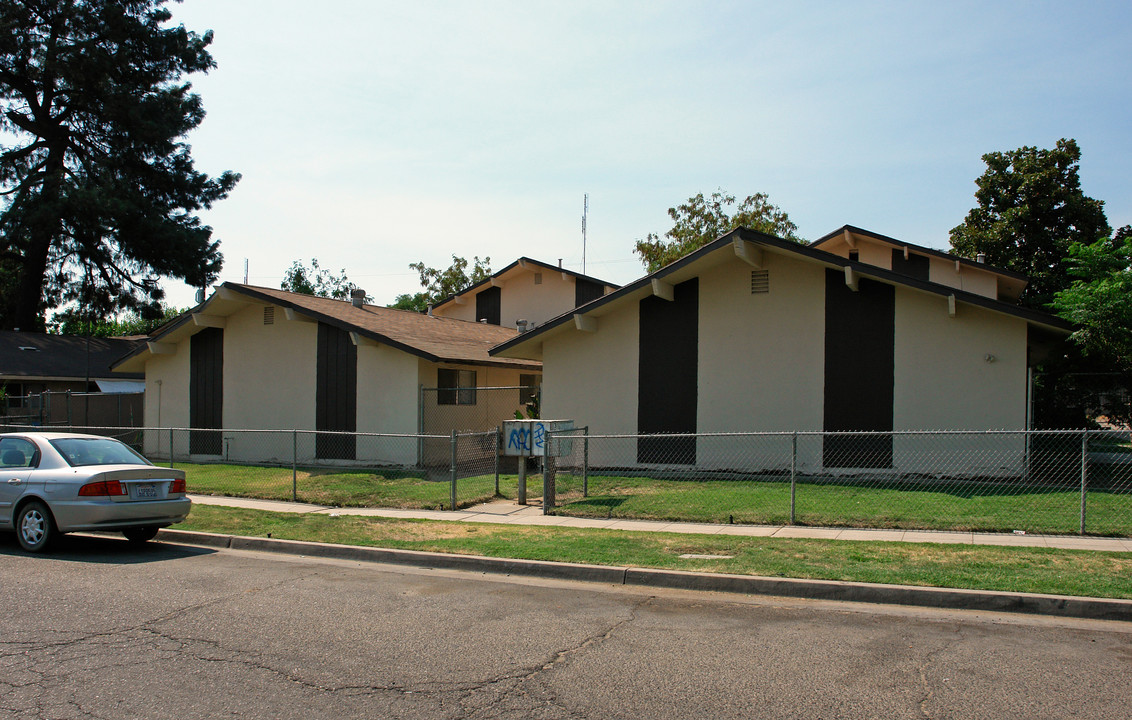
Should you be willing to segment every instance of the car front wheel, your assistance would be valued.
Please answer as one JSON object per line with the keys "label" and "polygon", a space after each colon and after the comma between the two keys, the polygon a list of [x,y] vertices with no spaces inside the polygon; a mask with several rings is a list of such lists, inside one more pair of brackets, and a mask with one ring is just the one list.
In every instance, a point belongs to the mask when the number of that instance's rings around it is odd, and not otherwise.
{"label": "car front wheel", "polygon": [[131,544],[142,544],[152,539],[158,534],[158,527],[139,527],[126,529],[122,531],[124,536]]}
{"label": "car front wheel", "polygon": [[16,526],[18,542],[27,552],[39,552],[48,546],[54,539],[57,534],[51,514],[46,505],[38,501],[32,501],[22,507],[17,515]]}

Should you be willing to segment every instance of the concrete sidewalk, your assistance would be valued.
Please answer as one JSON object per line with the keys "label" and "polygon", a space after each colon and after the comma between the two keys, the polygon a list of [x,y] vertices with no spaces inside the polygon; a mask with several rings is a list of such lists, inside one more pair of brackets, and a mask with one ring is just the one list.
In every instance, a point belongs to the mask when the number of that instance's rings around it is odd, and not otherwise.
{"label": "concrete sidewalk", "polygon": [[783,526],[733,525],[657,521],[580,518],[544,514],[540,505],[522,506],[506,499],[454,511],[416,510],[376,508],[339,508],[291,502],[215,496],[189,495],[196,504],[247,508],[279,512],[312,513],[468,522],[645,531],[771,537],[918,542],[1050,548],[1132,552],[1132,538],[1116,538],[995,533]]}

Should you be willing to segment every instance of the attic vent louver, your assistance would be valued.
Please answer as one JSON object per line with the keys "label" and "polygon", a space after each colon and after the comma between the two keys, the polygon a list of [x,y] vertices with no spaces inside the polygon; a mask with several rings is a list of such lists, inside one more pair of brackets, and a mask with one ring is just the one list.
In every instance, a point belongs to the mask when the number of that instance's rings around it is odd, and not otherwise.
{"label": "attic vent louver", "polygon": [[274,324],[275,314],[275,306],[268,306],[263,308],[263,325],[270,325]]}
{"label": "attic vent louver", "polygon": [[769,270],[751,270],[751,294],[769,293]]}
{"label": "attic vent louver", "polygon": [[541,285],[543,280],[542,273],[537,271],[534,275],[534,285]]}

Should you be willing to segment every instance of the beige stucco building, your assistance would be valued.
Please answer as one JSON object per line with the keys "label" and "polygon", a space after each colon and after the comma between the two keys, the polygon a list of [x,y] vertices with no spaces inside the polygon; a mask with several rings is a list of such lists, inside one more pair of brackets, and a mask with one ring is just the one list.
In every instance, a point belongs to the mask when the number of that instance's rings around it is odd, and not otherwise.
{"label": "beige stucco building", "polygon": [[438,303],[432,310],[433,315],[475,322],[479,321],[510,328],[531,329],[573,308],[587,303],[617,289],[619,286],[579,273],[526,257],[522,257],[484,280]]}
{"label": "beige stucco building", "polygon": [[[892,431],[1026,429],[1029,356],[1042,341],[1067,334],[1068,325],[1056,317],[1016,306],[1025,277],[848,226],[810,245],[801,245],[740,228],[666,267],[493,348],[493,357],[543,362],[543,416],[570,419],[593,434],[764,432],[876,433],[818,438],[799,447],[801,470],[887,468],[906,472],[927,471],[931,453],[924,436],[892,435]],[[594,444],[589,461],[595,465],[736,468],[762,464],[769,470],[783,470],[792,455],[777,447],[762,460],[755,458],[749,445],[701,440]],[[971,453],[968,474],[1014,474],[1023,454],[1022,440],[997,437]]]}
{"label": "beige stucco building", "polygon": [[[335,460],[411,465],[427,462],[428,447],[414,438],[351,438],[333,433],[428,434],[491,427],[523,406],[519,391],[485,392],[479,388],[516,387],[537,377],[540,363],[521,359],[489,357],[488,349],[517,335],[513,328],[292,293],[276,289],[226,283],[201,305],[160,330],[145,345],[116,364],[118,370],[145,372],[145,421],[152,428],[194,428],[194,433],[175,435],[175,454],[258,462],[291,460],[295,443],[299,462]],[[165,433],[155,431],[147,434],[146,452],[159,455],[169,448]],[[281,431],[275,434],[235,432],[246,429]]]}

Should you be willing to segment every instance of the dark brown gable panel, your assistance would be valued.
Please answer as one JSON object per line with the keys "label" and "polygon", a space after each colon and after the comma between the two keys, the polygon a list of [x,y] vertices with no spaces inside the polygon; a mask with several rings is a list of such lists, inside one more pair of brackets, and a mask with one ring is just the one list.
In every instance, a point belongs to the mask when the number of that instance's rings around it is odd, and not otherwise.
{"label": "dark brown gable panel", "polygon": [[604,295],[604,285],[599,283],[581,278],[577,278],[575,285],[575,307],[578,307]]}
{"label": "dark brown gable panel", "polygon": [[[357,351],[347,331],[319,322],[317,348],[316,408],[316,430],[356,432],[357,376]],[[319,434],[316,438],[316,456],[320,458],[353,459],[356,455],[356,440],[355,436]]]}
{"label": "dark brown gable panel", "polygon": [[[670,433],[695,433],[697,428],[698,384],[698,278],[674,286],[674,302],[651,296],[640,301],[639,344],[638,433],[643,434]],[[696,437],[681,438],[641,438],[638,443],[638,463],[696,464]]]}
{"label": "dark brown gable panel", "polygon": [[[223,382],[223,330],[218,328],[207,328],[190,337],[190,381],[189,385],[190,401],[190,428],[222,428]],[[218,431],[190,431],[190,454],[222,455],[222,434]]]}
{"label": "dark brown gable panel", "polygon": [[485,320],[488,324],[497,325],[501,325],[501,288],[497,287],[490,287],[476,294],[476,321]]}
{"label": "dark brown gable panel", "polygon": [[923,255],[909,254],[906,260],[902,249],[892,249],[892,271],[905,276],[929,282],[930,268],[930,261],[928,257]]}
{"label": "dark brown gable panel", "polygon": [[[825,373],[823,429],[827,432],[870,431],[891,432],[893,428],[895,287],[865,278],[858,278],[858,291],[854,292],[846,285],[844,273],[827,269],[825,307]],[[826,467],[883,468],[892,466],[892,435],[826,435],[823,444],[823,463]]]}

